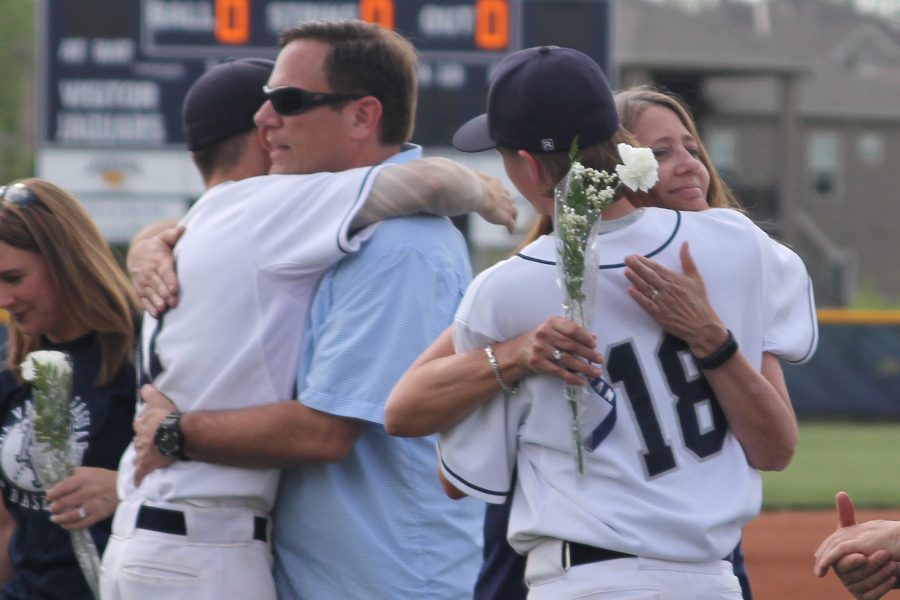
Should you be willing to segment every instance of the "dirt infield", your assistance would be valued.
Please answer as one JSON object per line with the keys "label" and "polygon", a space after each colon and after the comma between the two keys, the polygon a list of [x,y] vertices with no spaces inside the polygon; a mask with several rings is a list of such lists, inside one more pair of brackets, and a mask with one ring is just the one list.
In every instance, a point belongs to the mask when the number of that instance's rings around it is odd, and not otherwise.
{"label": "dirt infield", "polygon": [[[764,513],[750,524],[745,530],[744,543],[746,558],[755,600],[852,600],[852,596],[843,588],[831,572],[823,580],[812,575],[813,554],[818,545],[836,526],[836,513],[832,511],[774,511]],[[900,520],[900,510],[887,511],[858,511],[857,520],[886,519]],[[886,598],[900,597],[900,591],[889,593]]]}

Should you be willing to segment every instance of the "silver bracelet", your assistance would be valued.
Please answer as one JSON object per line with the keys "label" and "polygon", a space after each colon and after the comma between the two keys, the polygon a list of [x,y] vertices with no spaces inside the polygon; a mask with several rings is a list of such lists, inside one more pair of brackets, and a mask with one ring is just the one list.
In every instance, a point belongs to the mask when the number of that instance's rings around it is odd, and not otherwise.
{"label": "silver bracelet", "polygon": [[499,367],[499,365],[491,345],[484,346],[484,351],[488,359],[491,368],[494,374],[496,380],[503,391],[512,394],[517,393],[519,388],[517,383],[510,387],[502,378]]}

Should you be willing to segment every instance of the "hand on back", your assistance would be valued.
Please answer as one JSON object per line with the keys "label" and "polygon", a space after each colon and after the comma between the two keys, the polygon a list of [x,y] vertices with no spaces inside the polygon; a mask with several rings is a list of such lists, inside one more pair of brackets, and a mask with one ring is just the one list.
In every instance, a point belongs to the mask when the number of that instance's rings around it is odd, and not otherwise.
{"label": "hand on back", "polygon": [[129,251],[127,259],[127,266],[136,291],[145,310],[156,318],[169,309],[177,306],[179,288],[173,252],[174,247],[186,229],[181,225],[164,229],[158,233],[135,241]]}
{"label": "hand on back", "polygon": [[485,195],[484,205],[477,213],[488,222],[504,226],[510,233],[514,233],[518,211],[509,191],[499,179],[476,171],[476,175],[481,179]]}

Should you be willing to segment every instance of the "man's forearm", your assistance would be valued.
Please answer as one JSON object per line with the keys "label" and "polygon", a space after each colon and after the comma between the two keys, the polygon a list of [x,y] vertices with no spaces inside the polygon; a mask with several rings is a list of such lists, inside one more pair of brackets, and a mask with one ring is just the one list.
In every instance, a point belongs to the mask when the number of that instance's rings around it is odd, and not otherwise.
{"label": "man's forearm", "polygon": [[354,218],[352,228],[359,228],[388,218],[417,213],[426,213],[444,216],[452,216],[482,209],[485,201],[484,187],[480,179],[469,169],[449,159],[433,157],[399,165],[389,165],[378,174],[365,205]]}
{"label": "man's forearm", "polygon": [[250,468],[281,467],[306,463],[336,462],[342,459],[353,445],[363,426],[362,422],[335,416],[308,408],[298,401],[290,400],[268,405],[230,411],[201,411],[185,413],[180,422],[185,439],[186,454],[190,459]]}

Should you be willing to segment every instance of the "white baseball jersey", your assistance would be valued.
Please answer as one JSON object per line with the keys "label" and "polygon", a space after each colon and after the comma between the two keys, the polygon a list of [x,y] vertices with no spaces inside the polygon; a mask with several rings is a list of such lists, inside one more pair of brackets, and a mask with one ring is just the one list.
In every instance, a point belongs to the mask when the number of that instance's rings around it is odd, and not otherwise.
{"label": "white baseball jersey", "polygon": [[[310,301],[322,273],[371,235],[373,226],[348,239],[348,226],[367,196],[380,167],[368,167],[337,173],[262,176],[218,185],[205,193],[182,219],[187,231],[174,249],[181,289],[178,306],[156,320],[145,315],[142,338],[142,369],[152,377],[152,383],[182,410],[231,409],[270,403],[294,397],[293,389]],[[278,470],[238,468],[196,461],[181,461],[147,475],[139,488],[133,487],[134,448],[130,445],[121,459],[118,483],[120,499],[160,501],[212,498],[242,498],[268,510],[274,502]]]}
{"label": "white baseball jersey", "polygon": [[[684,561],[708,561],[724,558],[738,543],[742,526],[760,511],[761,481],[728,426],[709,386],[694,363],[684,342],[663,332],[628,294],[623,262],[625,256],[639,253],[680,272],[679,248],[688,239],[713,306],[732,332],[751,363],[759,369],[764,350],[797,362],[807,359],[816,347],[817,329],[811,286],[804,265],[796,254],[776,243],[739,212],[720,208],[693,214],[649,207],[634,223],[599,236],[599,266],[593,324],[598,349],[605,354],[604,376],[617,390],[617,420],[609,436],[594,450],[585,454],[585,475],[578,476],[563,381],[539,375],[522,379],[518,395],[501,394],[442,436],[439,447],[442,470],[452,484],[471,495],[496,504],[514,493],[508,534],[514,549],[523,554],[547,538],[562,539],[651,558]],[[458,352],[522,335],[561,310],[562,295],[557,284],[555,238],[546,236],[475,278],[458,311],[455,327]],[[509,489],[513,468],[518,468],[517,487]],[[593,394],[595,407],[606,403]]]}

